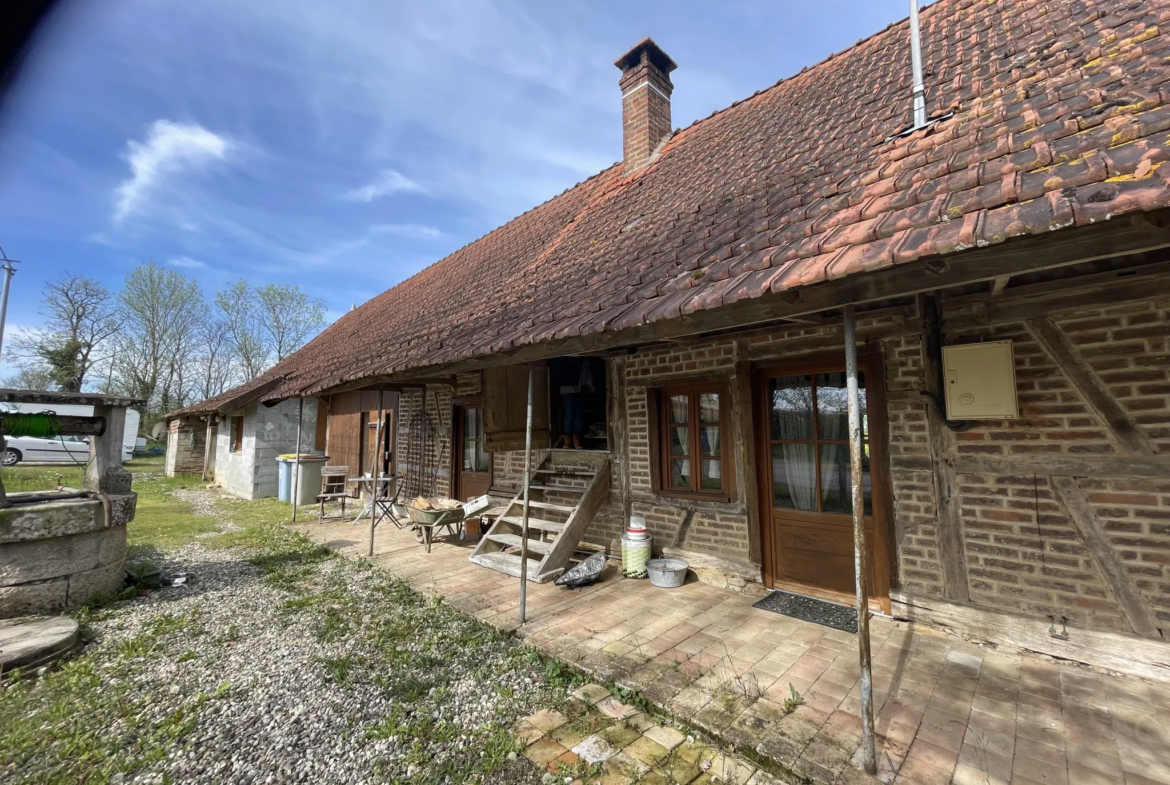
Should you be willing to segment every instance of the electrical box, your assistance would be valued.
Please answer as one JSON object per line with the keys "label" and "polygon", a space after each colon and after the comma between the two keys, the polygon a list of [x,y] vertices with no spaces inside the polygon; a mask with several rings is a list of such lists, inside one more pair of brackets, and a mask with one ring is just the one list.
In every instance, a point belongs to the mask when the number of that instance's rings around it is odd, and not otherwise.
{"label": "electrical box", "polygon": [[1012,341],[998,341],[946,347],[942,349],[947,417],[951,420],[1001,419],[1017,419],[1019,416]]}

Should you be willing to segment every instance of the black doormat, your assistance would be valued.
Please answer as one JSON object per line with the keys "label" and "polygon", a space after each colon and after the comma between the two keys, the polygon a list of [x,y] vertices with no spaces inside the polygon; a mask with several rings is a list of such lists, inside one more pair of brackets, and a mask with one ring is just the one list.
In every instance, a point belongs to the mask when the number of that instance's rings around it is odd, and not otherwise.
{"label": "black doormat", "polygon": [[857,634],[857,613],[854,607],[780,590],[773,590],[770,594],[753,604],[753,607],[777,613],[794,618],[823,625],[853,634]]}

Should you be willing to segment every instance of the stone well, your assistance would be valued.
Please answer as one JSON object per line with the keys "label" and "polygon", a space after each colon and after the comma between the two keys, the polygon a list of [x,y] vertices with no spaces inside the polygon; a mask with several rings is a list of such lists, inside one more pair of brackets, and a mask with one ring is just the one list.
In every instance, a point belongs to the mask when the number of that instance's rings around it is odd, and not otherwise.
{"label": "stone well", "polygon": [[119,590],[124,583],[123,562],[126,544],[126,525],[134,516],[137,495],[133,493],[107,495],[109,515],[102,499],[73,499],[26,504],[21,499],[30,494],[9,494],[12,506],[0,509],[0,618],[73,610],[85,604],[95,595]]}

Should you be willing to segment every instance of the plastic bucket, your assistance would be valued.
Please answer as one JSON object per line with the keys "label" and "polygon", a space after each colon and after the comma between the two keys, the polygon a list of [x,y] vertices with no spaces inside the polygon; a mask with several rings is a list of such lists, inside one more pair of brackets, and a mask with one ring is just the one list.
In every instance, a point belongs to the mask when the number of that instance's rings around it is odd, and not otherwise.
{"label": "plastic bucket", "polygon": [[652,559],[646,563],[646,569],[651,583],[656,587],[669,588],[675,588],[683,585],[689,565],[684,561],[677,559]]}
{"label": "plastic bucket", "polygon": [[621,540],[622,558],[622,569],[625,576],[631,578],[645,578],[647,574],[646,566],[651,556],[651,539],[639,540],[623,536]]}

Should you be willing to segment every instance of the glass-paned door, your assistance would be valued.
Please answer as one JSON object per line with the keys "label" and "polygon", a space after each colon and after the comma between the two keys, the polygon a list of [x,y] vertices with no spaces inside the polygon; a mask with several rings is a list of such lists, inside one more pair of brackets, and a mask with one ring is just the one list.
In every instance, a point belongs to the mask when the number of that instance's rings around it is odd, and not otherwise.
{"label": "glass-paned door", "polygon": [[456,498],[466,501],[487,493],[491,480],[491,459],[484,446],[482,410],[479,403],[468,403],[455,406],[455,442],[457,446],[456,469]]}
{"label": "glass-paned door", "polygon": [[[765,495],[770,496],[770,515],[764,520],[767,570],[770,584],[806,591],[811,594],[848,595],[854,591],[853,496],[850,462],[846,377],[844,371],[833,368],[802,368],[798,372],[774,371],[763,375],[761,386],[766,410],[762,436],[766,441]],[[873,565],[875,528],[871,460],[870,406],[864,371],[858,374],[862,429],[862,489],[868,545]],[[888,575],[882,574],[876,585],[887,585]]]}

